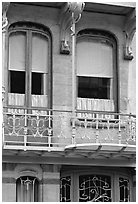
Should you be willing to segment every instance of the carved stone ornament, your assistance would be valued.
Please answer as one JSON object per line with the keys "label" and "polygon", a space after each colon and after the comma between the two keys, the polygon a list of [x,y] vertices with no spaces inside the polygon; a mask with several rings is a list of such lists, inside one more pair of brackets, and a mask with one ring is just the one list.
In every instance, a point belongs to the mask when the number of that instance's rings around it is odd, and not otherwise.
{"label": "carved stone ornament", "polygon": [[132,40],[136,30],[136,10],[134,9],[127,17],[126,19],[124,31],[125,38],[124,53],[124,59],[127,60],[131,60],[133,59],[133,55],[131,46]]}
{"label": "carved stone ornament", "polygon": [[59,21],[60,25],[60,40],[61,38],[60,53],[63,54],[70,54],[70,49],[69,42],[70,40],[69,31],[71,24],[71,20],[72,20],[68,5],[68,3],[66,3],[61,9]]}
{"label": "carved stone ornament", "polygon": [[7,13],[10,3],[11,2],[2,2],[2,32],[6,32],[5,31],[8,25]]}
{"label": "carved stone ornament", "polygon": [[[60,25],[60,38],[61,42],[60,51],[61,54],[70,54],[70,44],[69,46],[70,38],[70,29],[73,33],[72,28],[72,23],[76,23],[80,20],[81,14],[84,8],[85,3],[81,2],[68,2],[64,4],[64,5],[61,9],[59,21]],[[71,36],[73,34],[72,32]]]}

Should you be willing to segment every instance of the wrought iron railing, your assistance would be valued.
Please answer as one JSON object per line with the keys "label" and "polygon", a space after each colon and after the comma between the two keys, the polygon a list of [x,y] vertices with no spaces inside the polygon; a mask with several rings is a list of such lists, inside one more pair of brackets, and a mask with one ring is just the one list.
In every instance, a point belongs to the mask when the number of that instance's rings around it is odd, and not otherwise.
{"label": "wrought iron railing", "polygon": [[[62,151],[67,145],[75,144],[94,143],[92,144],[102,143],[124,145],[132,145],[132,146],[136,144],[136,119],[135,115],[125,114],[121,114],[105,112],[94,112],[82,111],[76,112],[76,117],[72,119],[72,112],[68,111],[47,110],[41,109],[34,109],[14,108],[4,107],[3,116],[3,147],[6,148],[24,149],[25,150],[29,149],[44,150],[49,149],[53,150],[57,148]],[[80,115],[81,112],[81,117],[79,117]]]}

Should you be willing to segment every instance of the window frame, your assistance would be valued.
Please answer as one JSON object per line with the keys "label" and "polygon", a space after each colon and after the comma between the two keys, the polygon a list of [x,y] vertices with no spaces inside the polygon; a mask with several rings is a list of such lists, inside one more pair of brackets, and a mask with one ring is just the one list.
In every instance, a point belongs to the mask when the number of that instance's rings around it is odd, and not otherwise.
{"label": "window frame", "polygon": [[[76,42],[76,47],[78,42],[79,43],[80,41],[84,41],[85,43],[85,39],[89,38],[93,41],[103,41],[112,46],[113,52],[113,75],[112,88],[113,98],[115,106],[114,105],[115,109],[114,113],[115,112],[119,112],[119,84],[118,67],[118,48],[117,41],[115,37],[112,33],[109,32],[104,30],[90,29],[84,29],[86,30],[81,30],[77,33]],[[78,80],[77,71],[76,73],[76,100],[77,102],[78,92]],[[77,55],[76,56],[77,58]]]}
{"label": "window frame", "polygon": [[9,28],[7,35],[7,42],[6,46],[7,50],[7,61],[6,65],[7,69],[6,74],[6,85],[5,90],[7,90],[6,93],[5,98],[6,104],[9,107],[13,107],[13,105],[8,105],[8,100],[9,86],[9,42],[10,34],[16,32],[25,32],[26,34],[26,45],[25,64],[25,107],[28,108],[32,108],[31,97],[32,93],[31,95],[32,86],[31,85],[32,81],[31,79],[32,75],[31,68],[31,64],[30,60],[32,59],[31,53],[32,54],[31,50],[32,36],[33,32],[36,33],[37,33],[45,37],[47,37],[46,38],[48,42],[48,72],[47,81],[45,82],[47,87],[48,104],[47,108],[51,108],[52,104],[52,43],[51,34],[48,28],[45,27],[45,26],[30,22],[18,22],[10,25]]}

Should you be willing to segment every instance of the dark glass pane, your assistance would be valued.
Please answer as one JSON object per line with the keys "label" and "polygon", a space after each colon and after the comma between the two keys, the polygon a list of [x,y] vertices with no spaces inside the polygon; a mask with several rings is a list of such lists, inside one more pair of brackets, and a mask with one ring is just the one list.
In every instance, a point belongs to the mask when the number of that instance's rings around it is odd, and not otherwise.
{"label": "dark glass pane", "polygon": [[25,94],[25,72],[23,71],[9,71],[9,77],[10,85],[9,89],[10,93],[14,93]]}
{"label": "dark glass pane", "polygon": [[43,74],[42,73],[38,73],[32,72],[32,89],[31,93],[35,95],[42,95],[43,93]]}
{"label": "dark glass pane", "polygon": [[83,175],[79,177],[79,202],[110,202],[112,201],[111,194],[111,178],[109,176],[99,175]]}
{"label": "dark glass pane", "polygon": [[65,177],[62,177],[60,180],[60,202],[71,202],[71,196],[70,198],[71,194],[70,196],[71,190],[70,192],[71,188],[71,177],[69,176]]}
{"label": "dark glass pane", "polygon": [[85,98],[90,98],[105,99],[109,99],[110,95],[110,79],[108,78],[89,77],[87,77],[79,76],[78,79],[78,97]]}
{"label": "dark glass pane", "polygon": [[119,178],[119,182],[120,194],[120,202],[129,202],[130,201],[129,196],[130,198],[129,193],[129,180],[124,178]]}

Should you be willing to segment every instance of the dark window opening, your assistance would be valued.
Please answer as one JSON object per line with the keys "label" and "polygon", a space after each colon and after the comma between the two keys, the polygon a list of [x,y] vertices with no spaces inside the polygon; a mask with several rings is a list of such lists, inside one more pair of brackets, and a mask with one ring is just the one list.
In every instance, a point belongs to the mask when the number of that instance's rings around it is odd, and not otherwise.
{"label": "dark window opening", "polygon": [[10,84],[9,91],[10,93],[14,93],[25,94],[25,72],[23,71],[9,71],[9,80]]}
{"label": "dark window opening", "polygon": [[110,99],[110,79],[108,78],[89,77],[79,76],[78,79],[78,97],[83,98],[89,98],[106,99]]}
{"label": "dark window opening", "polygon": [[71,202],[71,196],[70,198],[71,190],[71,177],[69,176],[65,176],[67,177],[62,177],[60,180],[60,202]]}
{"label": "dark window opening", "polygon": [[120,202],[129,202],[130,201],[129,197],[130,198],[129,192],[130,194],[129,189],[129,180],[124,178],[119,178],[119,182],[120,194]]}
{"label": "dark window opening", "polygon": [[43,95],[43,74],[42,73],[38,73],[32,72],[32,89],[31,93],[35,95]]}
{"label": "dark window opening", "polygon": [[16,182],[16,202],[38,202],[38,192],[39,184],[38,180],[34,177],[28,176],[25,176],[18,178]]}

